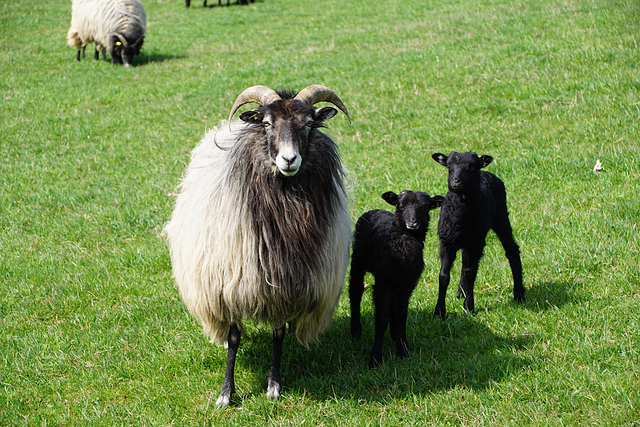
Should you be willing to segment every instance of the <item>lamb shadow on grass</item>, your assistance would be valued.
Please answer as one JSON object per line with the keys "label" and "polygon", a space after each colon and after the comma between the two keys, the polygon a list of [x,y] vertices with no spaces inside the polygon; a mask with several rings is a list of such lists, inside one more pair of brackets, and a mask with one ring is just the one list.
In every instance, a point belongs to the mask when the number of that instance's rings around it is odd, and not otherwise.
{"label": "lamb shadow on grass", "polygon": [[547,282],[543,282],[527,288],[526,301],[523,306],[528,309],[535,312],[542,312],[559,308],[569,303],[580,302],[582,299],[575,294],[576,285],[571,283]]}
{"label": "lamb shadow on grass", "polygon": [[[383,351],[384,363],[375,369],[369,369],[367,363],[370,349],[373,342],[373,318],[363,317],[363,338],[351,339],[349,332],[349,316],[336,317],[329,330],[322,335],[320,344],[304,349],[293,336],[287,336],[284,345],[281,372],[283,383],[283,400],[289,395],[306,395],[318,400],[337,399],[371,402],[382,402],[457,388],[485,389],[527,366],[532,362],[522,351],[536,338],[530,336],[510,337],[497,334],[471,316],[452,314],[444,321],[431,319],[432,313],[418,311],[410,314],[414,326],[408,333],[411,357],[400,360],[395,354],[395,346],[386,333]],[[236,400],[254,395],[265,395],[267,375],[270,367],[272,339],[267,327],[260,327],[261,331],[244,338],[236,367],[236,372],[248,369],[253,380],[249,390],[240,393]],[[224,357],[220,355],[215,369],[224,372]]]}

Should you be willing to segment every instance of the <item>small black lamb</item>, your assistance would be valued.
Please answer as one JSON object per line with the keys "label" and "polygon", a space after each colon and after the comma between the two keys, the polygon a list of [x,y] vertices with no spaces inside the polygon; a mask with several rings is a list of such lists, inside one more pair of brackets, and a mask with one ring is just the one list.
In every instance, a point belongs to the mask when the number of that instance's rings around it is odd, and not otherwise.
{"label": "small black lamb", "polygon": [[474,285],[488,230],[493,228],[503,246],[511,267],[514,283],[514,300],[520,302],[525,300],[525,291],[522,278],[522,267],[519,248],[513,237],[506,202],[506,191],[503,182],[492,173],[480,170],[492,162],[493,158],[487,155],[479,156],[472,152],[459,153],[451,152],[449,156],[439,153],[432,154],[433,159],[448,169],[448,192],[442,205],[438,228],[441,267],[439,275],[439,294],[434,316],[445,317],[445,297],[450,278],[450,271],[458,250],[462,249],[462,271],[457,296],[464,297],[464,307],[469,313],[474,313]]}
{"label": "small black lamb", "polygon": [[383,337],[389,323],[391,337],[395,341],[397,355],[402,358],[409,356],[406,338],[406,323],[409,299],[424,268],[423,251],[425,238],[430,218],[429,211],[440,206],[445,199],[438,195],[431,198],[427,193],[421,192],[405,191],[398,195],[392,192],[385,192],[381,197],[388,203],[396,207],[395,214],[384,210],[371,210],[362,215],[358,220],[355,228],[351,266],[349,291],[351,314],[351,336],[361,337],[360,305],[364,288],[363,284],[365,272],[370,272],[374,275],[373,300],[375,311],[375,339],[369,361],[369,367],[373,367],[382,362],[382,347]]}

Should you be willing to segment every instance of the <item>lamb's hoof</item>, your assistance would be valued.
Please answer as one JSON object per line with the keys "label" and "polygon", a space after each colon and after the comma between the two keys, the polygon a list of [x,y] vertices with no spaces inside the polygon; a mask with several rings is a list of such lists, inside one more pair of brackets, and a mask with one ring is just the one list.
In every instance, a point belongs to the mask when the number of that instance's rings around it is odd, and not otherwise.
{"label": "lamb's hoof", "polygon": [[470,310],[466,308],[465,307],[463,312],[465,316],[475,317],[476,316],[476,312],[475,309]]}
{"label": "lamb's hoof", "polygon": [[397,345],[396,352],[397,356],[401,359],[407,358],[411,356],[410,355],[406,342],[402,343],[402,341],[398,347]]}
{"label": "lamb's hoof", "polygon": [[352,338],[360,338],[362,335],[362,328],[360,324],[354,325],[352,323],[350,330]]}
{"label": "lamb's hoof", "polygon": [[382,357],[381,355],[379,356],[371,354],[368,364],[369,369],[373,369],[379,366],[382,362]]}
{"label": "lamb's hoof", "polygon": [[434,312],[433,319],[437,319],[438,318],[443,320],[445,318],[446,310],[447,309],[436,307],[436,308]]}
{"label": "lamb's hoof", "polygon": [[231,398],[231,396],[223,393],[222,392],[217,400],[216,405],[217,410],[218,409],[223,409],[229,406]]}

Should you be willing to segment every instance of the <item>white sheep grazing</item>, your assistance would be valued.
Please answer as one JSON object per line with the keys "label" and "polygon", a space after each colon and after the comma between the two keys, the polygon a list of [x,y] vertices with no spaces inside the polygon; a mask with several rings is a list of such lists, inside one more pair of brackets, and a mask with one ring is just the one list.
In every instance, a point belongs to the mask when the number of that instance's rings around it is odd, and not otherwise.
{"label": "white sheep grazing", "polygon": [[143,43],[146,29],[146,16],[144,8],[139,0],[73,0],[71,26],[68,32],[67,39],[68,45],[77,50],[77,61],[84,57],[84,52],[87,44],[95,42],[96,48],[94,58],[98,59],[100,50],[105,58],[105,50],[109,52],[112,63],[123,63],[125,67],[130,66],[133,57],[139,53]]}
{"label": "white sheep grazing", "polygon": [[235,387],[233,373],[243,319],[247,318],[272,325],[274,336],[272,367],[268,379],[267,396],[278,399],[281,390],[279,368],[286,323],[291,324],[299,341],[307,347],[328,326],[343,288],[349,254],[351,221],[348,213],[342,166],[335,143],[319,129],[338,112],[333,107],[313,108],[317,102],[331,102],[346,114],[346,109],[337,95],[324,86],[312,85],[296,94],[258,86],[246,89],[235,102],[228,120],[241,105],[252,102],[260,104],[258,108],[241,114],[241,120],[227,123],[208,132],[192,154],[172,216],[164,229],[169,242],[173,273],[187,308],[202,324],[205,332],[216,344],[229,343],[226,370],[217,408],[227,407]]}

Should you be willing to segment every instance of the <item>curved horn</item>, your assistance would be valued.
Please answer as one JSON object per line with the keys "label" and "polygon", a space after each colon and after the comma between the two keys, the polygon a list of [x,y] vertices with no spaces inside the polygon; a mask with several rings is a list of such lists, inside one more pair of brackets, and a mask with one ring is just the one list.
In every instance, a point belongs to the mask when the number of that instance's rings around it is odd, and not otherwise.
{"label": "curved horn", "polygon": [[237,98],[232,107],[228,121],[230,123],[233,116],[240,106],[249,103],[254,102],[264,106],[282,99],[274,90],[262,85],[257,85],[245,89]]}
{"label": "curved horn", "polygon": [[109,35],[112,36],[116,36],[125,46],[129,44],[125,37],[121,34],[116,32],[113,32]]}
{"label": "curved horn", "polygon": [[132,45],[134,47],[135,47],[144,39],[145,35],[143,35],[135,41]]}
{"label": "curved horn", "polygon": [[312,85],[303,89],[296,95],[294,99],[310,105],[314,105],[319,102],[330,102],[340,109],[347,117],[350,123],[351,122],[350,117],[345,106],[338,96],[330,89],[322,85]]}

